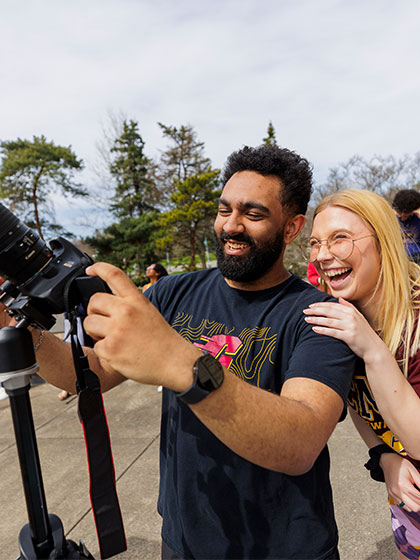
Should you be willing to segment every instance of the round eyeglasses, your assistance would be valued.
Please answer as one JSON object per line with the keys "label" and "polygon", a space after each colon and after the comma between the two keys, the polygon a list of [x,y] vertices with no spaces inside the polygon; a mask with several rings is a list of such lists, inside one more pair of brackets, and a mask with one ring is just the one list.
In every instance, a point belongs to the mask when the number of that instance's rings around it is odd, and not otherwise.
{"label": "round eyeglasses", "polygon": [[303,241],[300,246],[303,255],[305,259],[314,262],[317,258],[322,245],[326,245],[330,254],[334,257],[340,260],[345,260],[350,257],[354,249],[354,242],[373,236],[375,234],[369,234],[359,238],[354,239],[346,233],[340,232],[331,234],[327,239],[322,240],[312,237]]}

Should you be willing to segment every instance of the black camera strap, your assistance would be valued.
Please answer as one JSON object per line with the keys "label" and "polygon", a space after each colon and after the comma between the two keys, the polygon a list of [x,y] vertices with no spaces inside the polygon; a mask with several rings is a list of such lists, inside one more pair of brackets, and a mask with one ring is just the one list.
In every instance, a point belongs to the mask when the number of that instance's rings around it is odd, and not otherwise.
{"label": "black camera strap", "polygon": [[78,407],[78,413],[83,429],[86,444],[90,482],[90,496],[100,550],[101,558],[106,559],[127,549],[123,522],[116,489],[115,471],[113,462],[109,432],[100,385],[99,377],[90,370],[87,356],[84,353],[77,335],[77,317],[75,312],[70,312],[71,329],[70,334],[74,365],[77,377]]}

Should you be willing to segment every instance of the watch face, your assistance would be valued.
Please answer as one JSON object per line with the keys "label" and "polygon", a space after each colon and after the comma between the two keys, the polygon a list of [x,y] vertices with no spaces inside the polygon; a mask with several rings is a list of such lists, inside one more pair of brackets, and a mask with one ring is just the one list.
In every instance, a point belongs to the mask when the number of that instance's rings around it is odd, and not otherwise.
{"label": "watch face", "polygon": [[216,359],[206,353],[195,362],[193,370],[194,374],[194,382],[188,390],[182,393],[177,394],[178,398],[187,404],[194,404],[199,402],[209,395],[213,391],[220,387],[224,378],[224,371],[222,366]]}
{"label": "watch face", "polygon": [[206,390],[210,392],[220,387],[224,377],[223,367],[216,359],[209,355],[204,355],[198,359],[195,365],[195,370],[198,384]]}

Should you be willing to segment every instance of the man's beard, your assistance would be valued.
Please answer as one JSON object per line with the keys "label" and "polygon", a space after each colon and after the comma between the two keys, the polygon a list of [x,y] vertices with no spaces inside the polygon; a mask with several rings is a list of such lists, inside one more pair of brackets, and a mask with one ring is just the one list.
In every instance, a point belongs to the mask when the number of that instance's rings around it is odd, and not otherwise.
{"label": "man's beard", "polygon": [[[283,249],[284,226],[275,237],[257,246],[255,240],[251,237],[245,234],[229,235],[223,232],[219,237],[214,231],[218,267],[224,278],[238,282],[252,282],[262,277],[265,273],[269,271],[278,259]],[[232,255],[227,255],[224,250],[224,240],[230,239],[233,241],[250,243],[250,251],[246,256]]]}

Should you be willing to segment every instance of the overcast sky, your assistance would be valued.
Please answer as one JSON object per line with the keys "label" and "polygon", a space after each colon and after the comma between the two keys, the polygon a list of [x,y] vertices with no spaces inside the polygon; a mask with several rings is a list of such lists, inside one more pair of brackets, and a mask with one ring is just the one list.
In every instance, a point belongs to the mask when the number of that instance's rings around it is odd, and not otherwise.
{"label": "overcast sky", "polygon": [[[0,140],[31,137],[42,134],[59,145],[71,146],[89,170],[97,156],[96,146],[109,113],[122,114],[137,121],[149,156],[156,157],[165,146],[157,121],[170,125],[192,124],[214,166],[221,167],[229,153],[245,144],[258,146],[266,133],[269,121],[273,121],[278,143],[300,153],[313,163],[317,183],[325,179],[329,169],[357,154],[364,156],[412,154],[420,150],[420,62],[420,2],[416,0],[316,0],[74,0],[67,2],[52,0],[0,1]],[[65,213],[58,207],[60,219],[65,221]],[[83,181],[95,180],[86,172]]]}

